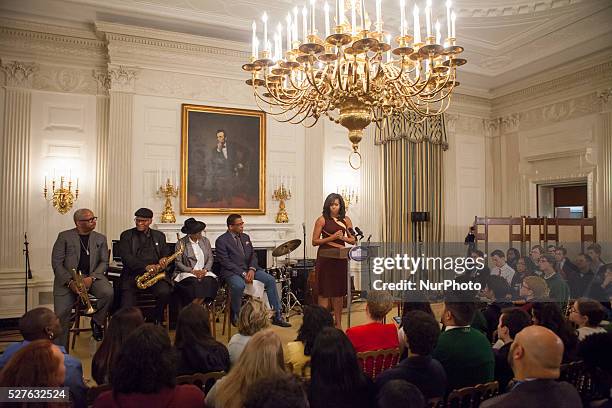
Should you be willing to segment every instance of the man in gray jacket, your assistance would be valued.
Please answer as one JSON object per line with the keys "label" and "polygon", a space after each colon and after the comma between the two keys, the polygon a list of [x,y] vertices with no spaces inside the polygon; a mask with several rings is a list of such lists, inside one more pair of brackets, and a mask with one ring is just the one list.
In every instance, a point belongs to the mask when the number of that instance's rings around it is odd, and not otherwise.
{"label": "man in gray jacket", "polygon": [[91,320],[93,336],[96,340],[101,341],[103,336],[103,329],[107,315],[113,299],[113,289],[105,274],[108,268],[109,258],[107,242],[105,236],[94,231],[97,219],[91,210],[85,208],[76,210],[73,217],[76,227],[59,233],[52,252],[52,266],[54,273],[54,308],[63,328],[63,334],[57,338],[56,343],[68,349],[68,337],[71,324],[70,318],[71,310],[77,299],[78,293],[72,270],[81,271],[83,278],[83,282],[89,293],[97,298],[96,311]]}

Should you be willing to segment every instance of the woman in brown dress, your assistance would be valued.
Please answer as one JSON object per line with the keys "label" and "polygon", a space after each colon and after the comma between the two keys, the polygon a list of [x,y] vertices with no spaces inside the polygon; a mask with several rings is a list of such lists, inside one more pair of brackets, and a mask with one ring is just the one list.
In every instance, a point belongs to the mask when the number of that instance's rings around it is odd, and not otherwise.
{"label": "woman in brown dress", "polygon": [[350,218],[346,217],[346,209],[344,201],[341,195],[334,193],[328,195],[324,203],[322,215],[315,222],[312,238],[312,246],[319,246],[316,263],[315,271],[318,293],[318,303],[323,307],[328,308],[331,299],[336,328],[342,329],[341,317],[343,298],[347,293],[347,259],[337,259],[321,257],[319,253],[321,249],[344,248],[345,243],[355,244],[356,240],[348,231],[353,227]]}

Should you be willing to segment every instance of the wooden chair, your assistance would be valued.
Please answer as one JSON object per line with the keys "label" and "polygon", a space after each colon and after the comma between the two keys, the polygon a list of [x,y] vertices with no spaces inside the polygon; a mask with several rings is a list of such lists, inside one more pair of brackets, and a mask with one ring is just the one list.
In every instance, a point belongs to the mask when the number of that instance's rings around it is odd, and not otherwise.
{"label": "wooden chair", "polygon": [[[85,315],[86,307],[82,303],[78,297],[77,298],[72,308],[71,318],[74,322],[72,326],[69,330],[69,336],[73,337],[70,343],[70,349],[66,351],[74,350],[77,336],[82,332],[90,332],[92,331],[91,327],[81,327],[81,317],[87,317],[91,318],[91,316]],[[90,295],[90,300],[94,308],[97,302],[96,298]]]}
{"label": "wooden chair", "polygon": [[[358,362],[366,375],[373,379],[379,374],[387,369],[396,365],[400,356],[400,352],[399,348],[394,348],[390,349],[387,349],[357,353]],[[368,361],[372,361],[371,368],[368,364]]]}
{"label": "wooden chair", "polygon": [[[145,316],[155,310],[157,303],[156,299],[152,294],[141,291],[136,292],[136,302],[135,307],[139,307]],[[166,328],[169,333],[170,326],[169,309],[169,304],[167,304],[164,309],[163,314],[163,320],[160,324]]]}
{"label": "wooden chair", "polygon": [[467,387],[455,390],[452,391],[447,398],[446,403],[446,408],[478,408],[481,402],[494,396],[499,393],[499,385],[497,381],[477,385],[473,387]]}
{"label": "wooden chair", "polygon": [[111,384],[104,384],[89,388],[87,391],[87,402],[88,406],[93,406],[94,402],[99,395],[104,392],[112,389],[112,388]]}
{"label": "wooden chair", "polygon": [[227,374],[223,370],[218,372],[200,373],[196,373],[191,375],[187,375],[179,376],[175,379],[177,384],[191,384],[196,386],[201,389],[204,393],[208,393],[216,381],[217,381]]}

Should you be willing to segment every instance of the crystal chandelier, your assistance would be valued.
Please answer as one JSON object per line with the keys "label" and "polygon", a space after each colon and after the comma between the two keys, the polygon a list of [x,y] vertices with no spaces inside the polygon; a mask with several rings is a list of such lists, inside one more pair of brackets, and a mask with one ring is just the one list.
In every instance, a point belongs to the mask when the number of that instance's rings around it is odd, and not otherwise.
{"label": "crystal chandelier", "polygon": [[411,112],[421,121],[430,116],[440,115],[448,108],[453,89],[460,84],[456,79],[456,68],[468,61],[457,57],[464,49],[456,44],[455,27],[456,14],[452,11],[450,0],[446,4],[446,37],[443,42],[440,23],[433,21],[432,1],[428,0],[425,9],[425,38],[421,38],[420,14],[418,6],[414,3],[412,36],[409,32],[405,0],[400,0],[400,27],[393,40],[390,32],[384,30],[382,16],[382,0],[376,0],[376,18],[374,29],[370,31],[370,24],[364,0],[335,0],[335,27],[330,31],[330,7],[324,3],[324,36],[317,30],[316,11],[316,0],[310,0],[310,17],[305,5],[301,11],[301,24],[297,6],[286,17],[285,47],[283,47],[283,26],[279,23],[273,36],[269,37],[267,13],[263,15],[263,42],[260,50],[255,21],[252,25],[253,32],[251,61],[241,67],[253,76],[245,82],[252,87],[258,106],[281,122],[302,123],[308,127],[314,126],[320,117],[324,116],[348,129],[353,150],[348,161],[353,168],[358,168],[362,159],[357,149],[365,128],[373,122],[378,124],[388,117]]}

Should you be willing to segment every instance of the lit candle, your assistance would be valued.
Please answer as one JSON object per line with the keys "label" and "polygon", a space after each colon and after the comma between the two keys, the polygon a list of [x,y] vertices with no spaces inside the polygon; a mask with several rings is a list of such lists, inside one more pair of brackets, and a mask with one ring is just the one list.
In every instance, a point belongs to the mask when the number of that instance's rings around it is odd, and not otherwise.
{"label": "lit candle", "polygon": [[47,188],[47,174],[45,171],[44,176],[44,186],[46,190]]}
{"label": "lit candle", "polygon": [[303,43],[307,43],[307,10],[306,6],[303,6],[302,10],[303,30]]}
{"label": "lit candle", "polygon": [[329,6],[327,2],[325,2],[324,6],[324,10],[325,28],[325,37],[327,38],[330,34],[329,15]]}
{"label": "lit candle", "polygon": [[[391,60],[391,53],[390,48],[387,52],[387,62],[390,62]],[[386,38],[387,44],[390,44],[391,42],[391,35],[389,34],[387,34]]]}
{"label": "lit candle", "polygon": [[257,56],[259,53],[258,54],[258,49],[259,41],[257,37],[255,37],[254,42],[255,55]]}
{"label": "lit candle", "polygon": [[[292,41],[299,42],[298,35],[298,10],[297,6],[293,8],[293,26]],[[293,48],[293,47],[294,46],[290,47]]]}
{"label": "lit candle", "polygon": [[262,20],[264,24],[264,50],[270,51],[270,49],[268,47],[268,31],[267,20],[268,18],[267,13],[264,12],[263,17],[262,15]]}
{"label": "lit candle", "polygon": [[376,14],[377,30],[382,32],[382,0],[376,0]]}
{"label": "lit candle", "polygon": [[451,15],[451,21],[452,25],[451,30],[451,36],[452,38],[456,38],[456,26],[455,24],[456,20],[456,16],[455,12],[452,12]]}
{"label": "lit candle", "polygon": [[77,176],[76,183],[76,190],[78,190],[79,186],[79,179]]}
{"label": "lit candle", "polygon": [[419,9],[417,5],[415,3],[413,10],[414,30],[414,43],[420,43],[421,41],[420,28],[419,13]]}
{"label": "lit candle", "polygon": [[451,36],[451,7],[452,3],[451,0],[447,0],[446,5],[447,26],[447,32],[449,39]]}
{"label": "lit candle", "polygon": [[292,49],[291,32],[292,34],[291,21],[291,13],[288,13],[287,17],[286,18],[287,25],[286,34],[287,38],[286,39],[286,43],[287,51],[289,51]]}
{"label": "lit candle", "polygon": [[311,31],[312,35],[315,35],[316,31],[315,16],[315,4],[316,0],[310,0],[311,8]]}
{"label": "lit candle", "polygon": [[278,53],[277,60],[281,60],[282,58],[283,53],[282,44],[282,24],[280,23],[279,22],[277,26],[278,44]]}
{"label": "lit candle", "polygon": [[279,50],[278,44],[279,40],[278,34],[276,31],[274,34],[274,39],[273,37],[274,42],[273,55],[272,59],[274,60],[278,60]]}
{"label": "lit candle", "polygon": [[339,13],[340,15],[339,20],[337,24],[340,25],[341,25],[344,23],[345,17],[344,0],[339,0]]}
{"label": "lit candle", "polygon": [[356,0],[351,0],[351,31],[353,36],[357,35],[356,34]]}
{"label": "lit candle", "polygon": [[435,29],[436,27],[436,44],[440,44],[442,43],[441,39],[440,24],[438,20],[436,20]]}
{"label": "lit candle", "polygon": [[257,58],[256,49],[256,23],[257,22],[253,21],[252,26],[252,56],[256,58]]}
{"label": "lit candle", "polygon": [[400,0],[400,35],[401,37],[405,36],[405,30],[406,32],[405,23],[405,0]]}
{"label": "lit candle", "polygon": [[432,0],[427,0],[427,3],[425,11],[426,19],[426,28],[427,38],[429,38],[432,36],[431,17]]}
{"label": "lit candle", "polygon": [[360,0],[361,4],[361,23],[362,31],[364,31],[366,30],[365,23],[365,0]]}

